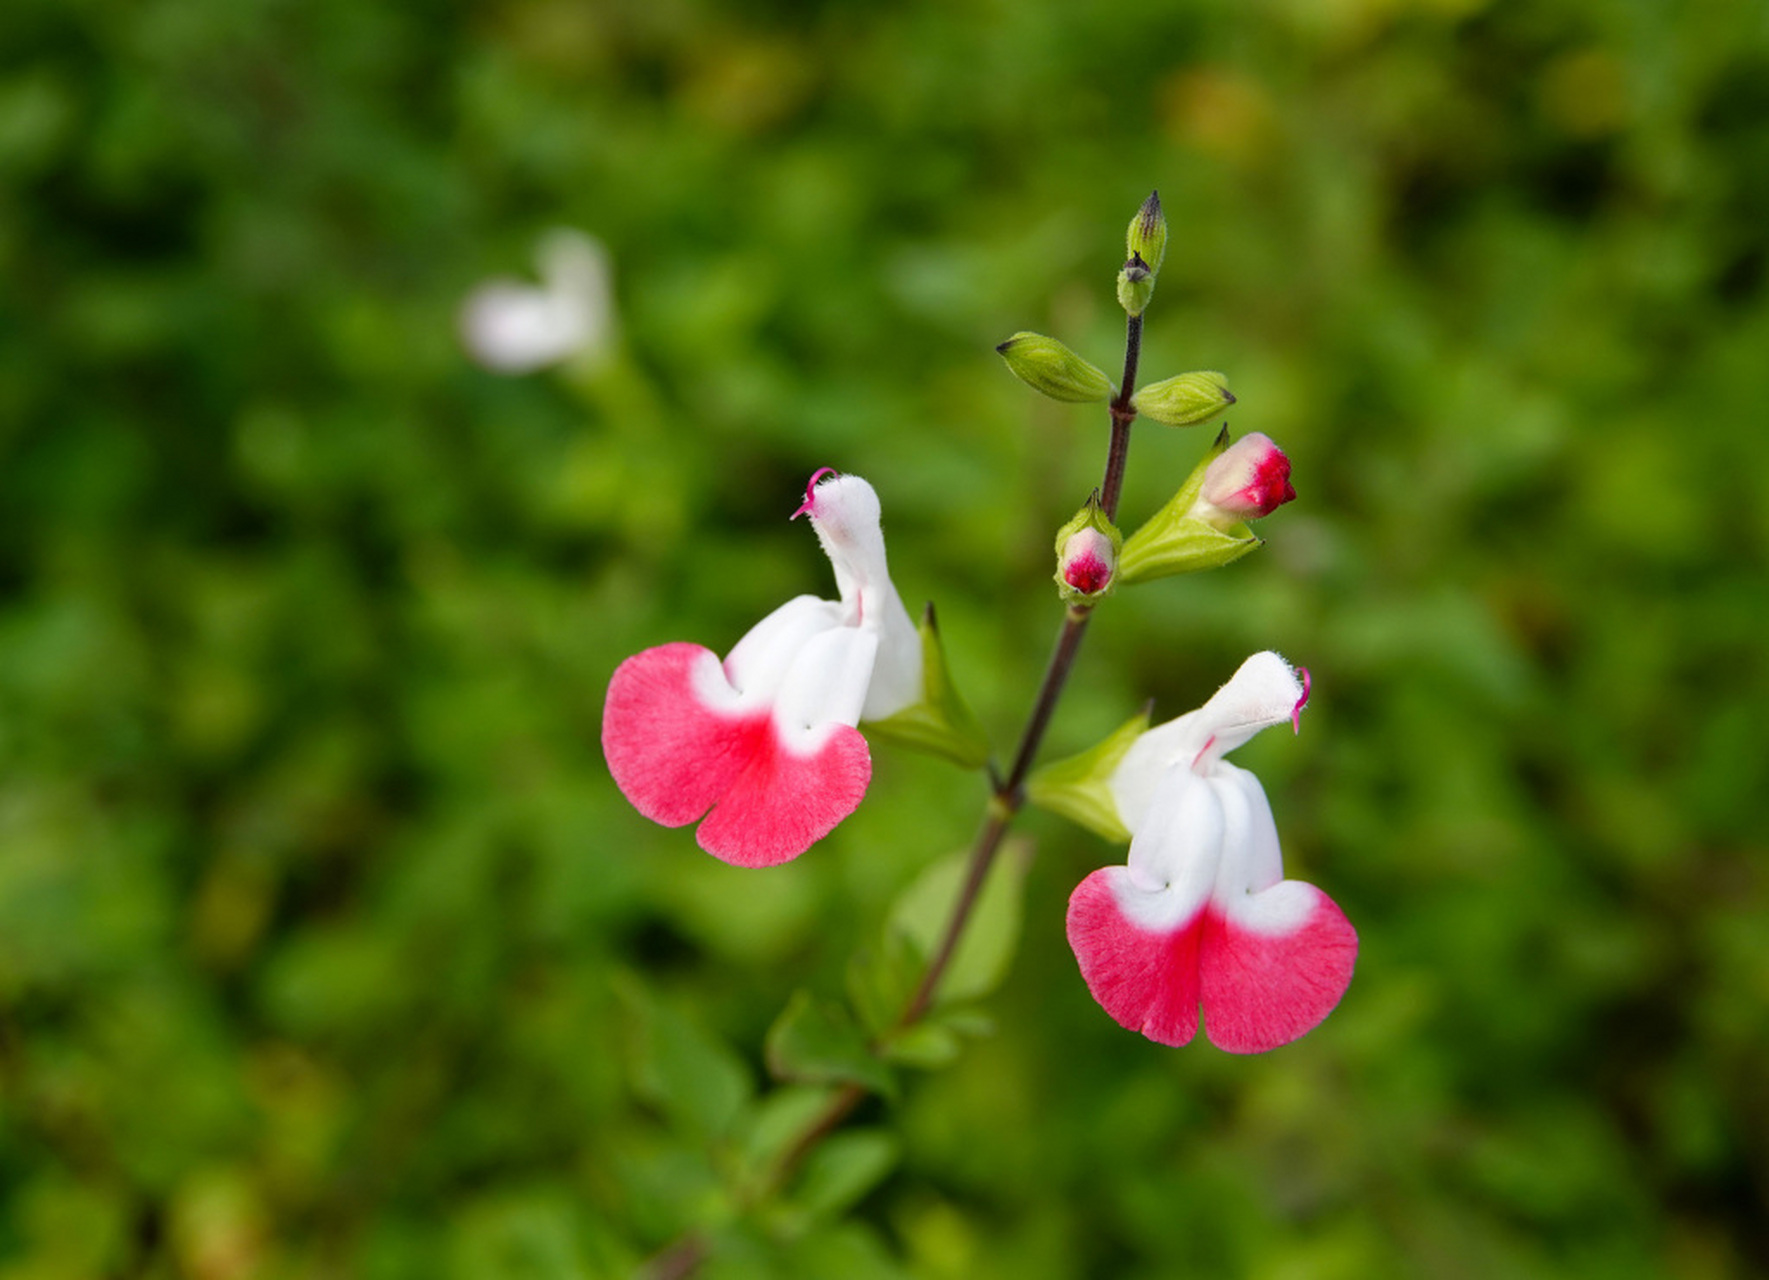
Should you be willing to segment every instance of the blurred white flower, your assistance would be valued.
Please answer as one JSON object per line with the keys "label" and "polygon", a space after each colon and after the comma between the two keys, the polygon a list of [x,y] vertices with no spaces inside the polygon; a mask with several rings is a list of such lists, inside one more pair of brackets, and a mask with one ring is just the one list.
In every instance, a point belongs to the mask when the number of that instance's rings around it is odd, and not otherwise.
{"label": "blurred white flower", "polygon": [[511,375],[527,374],[582,354],[599,354],[611,347],[615,324],[608,253],[600,241],[575,229],[557,228],[544,233],[537,247],[536,260],[539,286],[497,277],[474,288],[462,305],[459,322],[463,343],[474,360],[491,371]]}

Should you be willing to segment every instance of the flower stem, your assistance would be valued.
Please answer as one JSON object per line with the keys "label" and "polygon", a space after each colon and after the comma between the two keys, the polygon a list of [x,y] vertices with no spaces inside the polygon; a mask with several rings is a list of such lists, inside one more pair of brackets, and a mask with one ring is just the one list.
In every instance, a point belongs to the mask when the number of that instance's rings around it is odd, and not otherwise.
{"label": "flower stem", "polygon": [[1123,484],[1128,452],[1130,427],[1137,413],[1130,400],[1134,394],[1139,362],[1143,323],[1141,314],[1127,317],[1125,364],[1119,393],[1109,406],[1112,424],[1112,435],[1106,470],[1101,490],[1101,505],[1108,519],[1115,521]]}
{"label": "flower stem", "polygon": [[[940,980],[955,951],[1006,831],[1024,802],[1023,786],[1065,685],[1092,613],[1092,606],[1071,606],[1067,611],[1058,640],[1031,711],[1009,774],[994,786],[987,819],[972,852],[968,875],[945,931],[919,987],[899,1019],[899,1029],[917,1022],[930,1005]],[[1131,404],[1140,357],[1142,316],[1127,317],[1125,362],[1121,389],[1109,407],[1112,431],[1100,501],[1108,519],[1115,519],[1126,467],[1131,425],[1137,413]]]}

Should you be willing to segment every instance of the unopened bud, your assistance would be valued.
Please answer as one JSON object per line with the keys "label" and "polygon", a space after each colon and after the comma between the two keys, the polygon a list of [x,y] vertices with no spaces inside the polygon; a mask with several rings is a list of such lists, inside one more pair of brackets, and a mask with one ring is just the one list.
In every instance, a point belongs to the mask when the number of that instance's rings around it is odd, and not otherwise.
{"label": "unopened bud", "polygon": [[1266,436],[1253,434],[1232,446],[1225,427],[1171,500],[1123,544],[1117,577],[1126,584],[1209,569],[1232,563],[1262,544],[1244,521],[1265,514],[1296,496],[1288,481],[1289,461]]}
{"label": "unopened bud", "polygon": [[1117,279],[1117,297],[1128,316],[1140,316],[1151,300],[1155,285],[1155,276],[1140,256],[1133,255],[1120,272]]}
{"label": "unopened bud", "polygon": [[1228,391],[1224,375],[1210,370],[1183,374],[1143,387],[1132,397],[1132,405],[1141,413],[1159,422],[1173,426],[1191,426],[1207,421],[1236,401],[1236,397]]}
{"label": "unopened bud", "polygon": [[1157,190],[1145,200],[1130,224],[1127,233],[1127,254],[1143,261],[1151,275],[1158,274],[1164,259],[1167,241],[1167,225]]}
{"label": "unopened bud", "polygon": [[1238,523],[1268,515],[1278,507],[1297,497],[1290,480],[1291,463],[1274,442],[1262,433],[1252,433],[1238,440],[1210,462],[1191,512],[1193,516],[1226,531]]}
{"label": "unopened bud", "polygon": [[1097,490],[1076,516],[1058,531],[1055,542],[1057,565],[1055,576],[1062,599],[1068,603],[1092,603],[1108,594],[1115,585],[1122,536],[1103,512]]}
{"label": "unopened bud", "polygon": [[1060,401],[1079,403],[1109,401],[1117,391],[1105,373],[1082,358],[1057,339],[1022,331],[995,348],[1004,358],[1011,372],[1038,391]]}

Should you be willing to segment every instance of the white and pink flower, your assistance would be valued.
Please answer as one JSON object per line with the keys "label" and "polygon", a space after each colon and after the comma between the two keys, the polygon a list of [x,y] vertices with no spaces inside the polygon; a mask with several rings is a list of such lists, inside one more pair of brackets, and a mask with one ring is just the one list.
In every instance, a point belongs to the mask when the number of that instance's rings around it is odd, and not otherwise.
{"label": "white and pink flower", "polygon": [[459,324],[462,342],[473,359],[491,372],[519,376],[580,356],[600,357],[612,346],[616,324],[608,254],[600,241],[574,229],[556,228],[542,235],[535,254],[539,286],[499,276],[476,287],[461,306]]}
{"label": "white and pink flower", "polygon": [[1117,1022],[1163,1044],[1179,1046],[1194,1038],[1202,1012],[1206,1036],[1219,1048],[1236,1053],[1263,1052],[1291,1042],[1318,1025],[1337,1004],[1349,985],[1357,953],[1357,934],[1331,898],[1310,884],[1284,878],[1276,824],[1258,778],[1222,757],[1269,725],[1298,720],[1308,692],[1307,673],[1298,674],[1274,652],[1249,657],[1227,684],[1200,709],[1140,735],[1114,771],[1109,786],[1119,817],[1132,836],[1127,865],[1094,871],[1073,893],[1068,910],[1067,934],[1091,993]]}
{"label": "white and pink flower", "polygon": [[1267,435],[1255,432],[1242,437],[1210,462],[1204,476],[1198,497],[1190,513],[1196,518],[1225,530],[1242,521],[1265,517],[1280,506],[1295,499],[1296,493],[1290,481],[1291,464],[1287,456]]}
{"label": "white and pink flower", "polygon": [[690,643],[665,644],[629,658],[613,674],[606,701],[602,735],[605,756],[621,792],[647,817],[672,828],[702,819],[696,836],[702,848],[734,866],[771,866],[796,858],[856,809],[870,782],[870,750],[855,726],[863,719],[883,719],[921,699],[921,639],[888,575],[877,494],[865,480],[824,469],[813,475],[798,514],[807,514],[835,570],[839,601],[801,595],[776,609],[742,637],[722,663],[714,652]]}

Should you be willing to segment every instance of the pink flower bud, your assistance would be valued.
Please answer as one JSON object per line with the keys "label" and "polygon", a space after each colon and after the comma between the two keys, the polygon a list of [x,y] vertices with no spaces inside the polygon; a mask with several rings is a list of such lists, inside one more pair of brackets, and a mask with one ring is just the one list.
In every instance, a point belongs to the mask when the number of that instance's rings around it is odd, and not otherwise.
{"label": "pink flower bud", "polygon": [[1116,571],[1117,553],[1109,537],[1098,529],[1090,526],[1079,529],[1065,540],[1059,554],[1059,573],[1062,581],[1082,596],[1093,596],[1105,590]]}
{"label": "pink flower bud", "polygon": [[1208,465],[1192,515],[1224,530],[1237,522],[1262,517],[1297,497],[1290,480],[1291,463],[1285,454],[1263,433],[1251,433],[1238,440]]}

